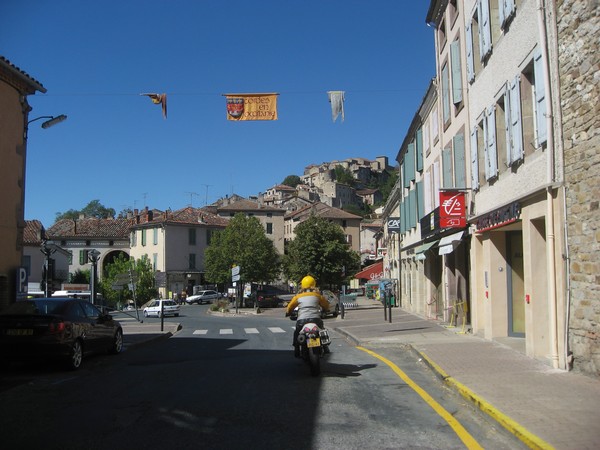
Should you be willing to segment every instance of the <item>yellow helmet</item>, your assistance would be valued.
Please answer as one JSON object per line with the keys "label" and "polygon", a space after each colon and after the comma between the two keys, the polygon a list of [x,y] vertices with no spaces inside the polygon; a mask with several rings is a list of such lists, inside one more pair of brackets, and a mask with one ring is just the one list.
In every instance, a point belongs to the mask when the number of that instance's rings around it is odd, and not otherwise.
{"label": "yellow helmet", "polygon": [[316,281],[312,276],[308,275],[302,279],[301,284],[302,289],[306,289],[315,288],[316,286]]}

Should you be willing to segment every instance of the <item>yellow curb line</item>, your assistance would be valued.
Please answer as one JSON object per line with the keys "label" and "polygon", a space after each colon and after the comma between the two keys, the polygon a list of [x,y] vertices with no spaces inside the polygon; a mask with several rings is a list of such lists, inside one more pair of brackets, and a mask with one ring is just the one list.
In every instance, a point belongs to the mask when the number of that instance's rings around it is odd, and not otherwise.
{"label": "yellow curb line", "polygon": [[457,390],[464,398],[473,402],[483,411],[494,419],[531,449],[547,450],[554,449],[554,447],[529,431],[508,416],[501,412],[492,405],[474,393],[461,383],[451,377],[438,365],[425,354],[417,349],[417,351],[421,356],[442,378],[445,382]]}
{"label": "yellow curb line", "polygon": [[384,357],[370,350],[363,347],[357,346],[357,349],[361,350],[380,360],[386,364],[408,385],[439,415],[443,418],[454,431],[458,437],[468,449],[484,449],[469,433],[455,417],[446,410],[424,390],[409,377],[396,365]]}

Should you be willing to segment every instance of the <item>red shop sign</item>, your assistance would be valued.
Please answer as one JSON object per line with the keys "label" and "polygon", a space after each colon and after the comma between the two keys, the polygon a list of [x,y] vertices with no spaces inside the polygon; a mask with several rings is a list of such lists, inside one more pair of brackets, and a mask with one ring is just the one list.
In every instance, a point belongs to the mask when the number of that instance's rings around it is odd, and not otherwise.
{"label": "red shop sign", "polygon": [[440,215],[440,228],[462,228],[466,227],[466,218],[465,197],[464,192],[448,191],[440,191],[439,195],[440,201],[440,207],[439,211]]}

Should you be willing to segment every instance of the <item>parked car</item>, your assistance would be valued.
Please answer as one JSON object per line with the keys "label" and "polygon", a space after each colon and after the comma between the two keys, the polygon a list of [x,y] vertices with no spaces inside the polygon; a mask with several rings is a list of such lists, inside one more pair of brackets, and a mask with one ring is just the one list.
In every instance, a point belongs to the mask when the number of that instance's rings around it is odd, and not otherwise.
{"label": "parked car", "polygon": [[329,303],[329,308],[327,312],[322,312],[322,317],[324,318],[329,315],[336,317],[339,315],[340,309],[340,304],[339,297],[333,292],[329,290],[324,290],[320,293],[326,298]]}
{"label": "parked car", "polygon": [[120,353],[123,347],[123,333],[121,325],[108,314],[104,313],[89,302],[81,299],[52,297],[54,298],[38,298],[19,301],[9,306],[0,312],[0,362],[19,361],[32,361],[54,359],[62,359],[69,369],[76,370],[81,366],[84,355],[94,352]]}
{"label": "parked car", "polygon": [[249,307],[254,307],[256,302],[258,307],[268,308],[271,307],[279,307],[282,303],[282,301],[275,292],[267,290],[258,290],[251,293],[248,297],[244,298],[244,306]]}
{"label": "parked car", "polygon": [[209,303],[220,298],[220,294],[216,291],[212,290],[203,290],[194,295],[187,297],[185,301],[190,305],[196,303],[198,304]]}
{"label": "parked car", "polygon": [[[324,290],[320,293],[325,297],[329,304],[329,308],[327,312],[323,311],[321,313],[321,317],[324,318],[330,315],[334,317],[338,317],[340,310],[340,305],[339,298],[336,294],[329,290]],[[298,308],[296,307],[290,314],[292,320],[296,320],[298,313]]]}
{"label": "parked car", "polygon": [[145,317],[153,316],[160,317],[162,313],[165,317],[170,315],[175,316],[179,316],[180,310],[180,306],[172,300],[166,300],[158,299],[160,300],[155,300],[148,306],[144,308],[143,313]]}

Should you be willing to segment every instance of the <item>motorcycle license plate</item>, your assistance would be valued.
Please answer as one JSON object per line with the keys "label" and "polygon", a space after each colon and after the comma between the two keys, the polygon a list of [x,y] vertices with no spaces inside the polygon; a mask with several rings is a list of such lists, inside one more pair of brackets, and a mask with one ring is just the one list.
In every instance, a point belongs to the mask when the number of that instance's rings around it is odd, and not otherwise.
{"label": "motorcycle license plate", "polygon": [[321,345],[321,343],[320,338],[310,338],[307,343],[308,348],[317,347]]}

